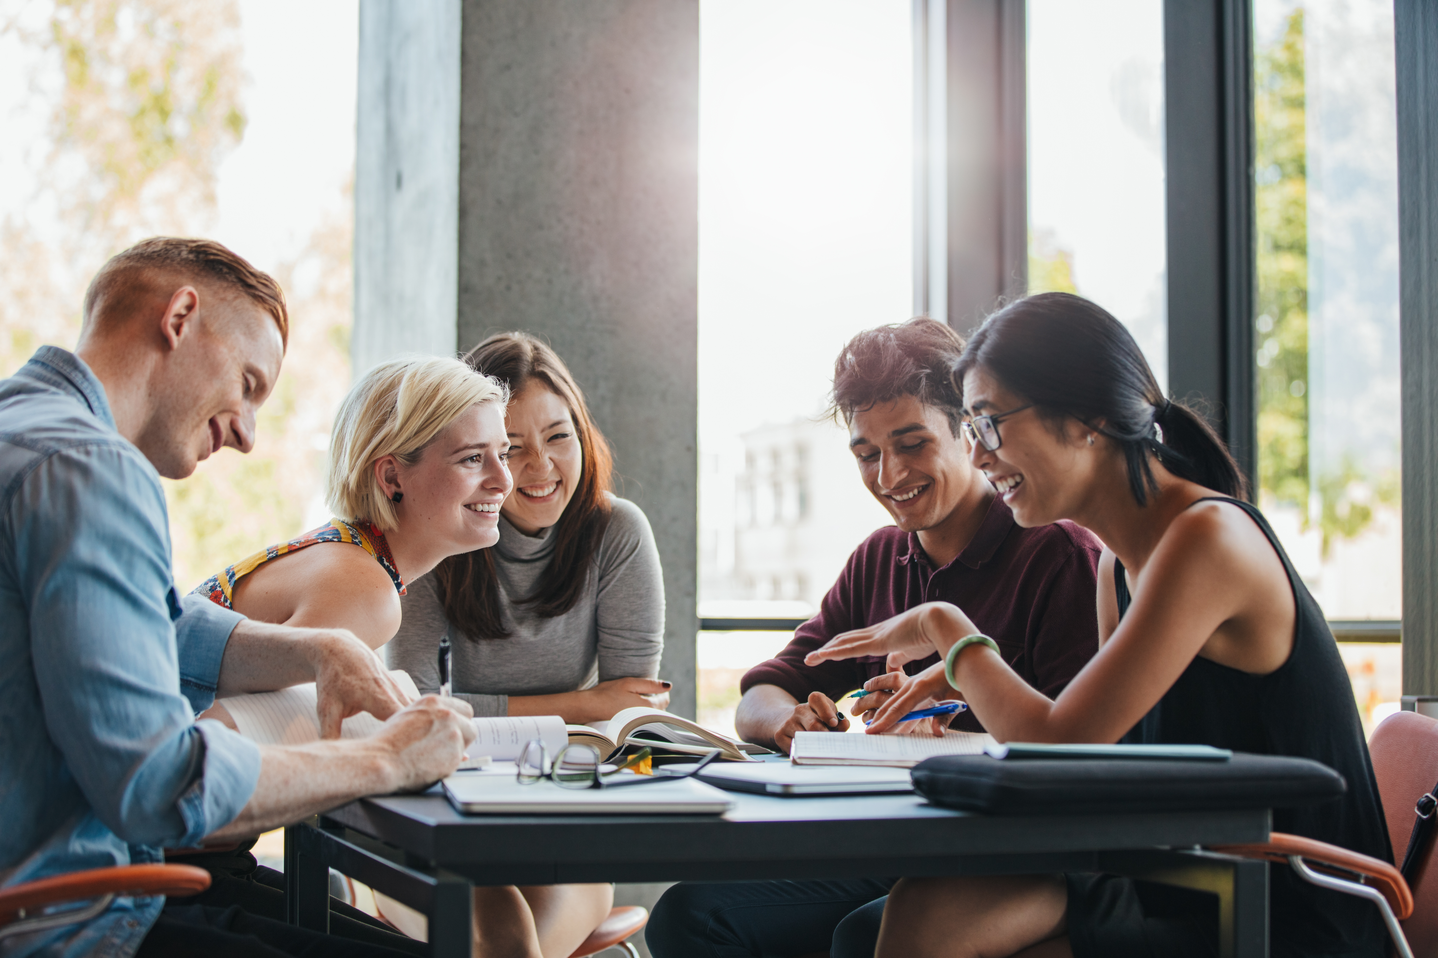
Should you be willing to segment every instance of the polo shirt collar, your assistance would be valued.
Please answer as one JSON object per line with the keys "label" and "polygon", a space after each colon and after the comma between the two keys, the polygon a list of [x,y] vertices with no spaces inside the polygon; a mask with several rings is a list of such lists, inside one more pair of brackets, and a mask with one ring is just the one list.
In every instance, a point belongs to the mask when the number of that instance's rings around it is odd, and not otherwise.
{"label": "polo shirt collar", "polygon": [[39,380],[85,403],[92,414],[112,430],[117,427],[102,384],[84,361],[69,351],[53,346],[41,346],[20,372]]}
{"label": "polo shirt collar", "polygon": [[[1000,495],[995,495],[991,501],[983,521],[969,543],[952,562],[961,563],[972,569],[977,569],[992,559],[1010,530],[1016,525],[1010,509]],[[901,563],[918,562],[929,563],[928,558],[921,545],[917,533],[909,533],[908,538],[909,553],[899,559]]]}

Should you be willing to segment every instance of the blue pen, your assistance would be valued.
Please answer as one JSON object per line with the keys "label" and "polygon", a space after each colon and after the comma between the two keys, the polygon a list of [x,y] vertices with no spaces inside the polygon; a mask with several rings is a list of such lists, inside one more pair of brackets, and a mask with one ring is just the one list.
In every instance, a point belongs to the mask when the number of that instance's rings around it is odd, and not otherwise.
{"label": "blue pen", "polygon": [[[931,707],[909,712],[896,722],[905,722],[930,717],[956,714],[969,708],[965,702],[954,700],[940,702]],[[866,720],[865,725],[869,726],[872,722]]]}

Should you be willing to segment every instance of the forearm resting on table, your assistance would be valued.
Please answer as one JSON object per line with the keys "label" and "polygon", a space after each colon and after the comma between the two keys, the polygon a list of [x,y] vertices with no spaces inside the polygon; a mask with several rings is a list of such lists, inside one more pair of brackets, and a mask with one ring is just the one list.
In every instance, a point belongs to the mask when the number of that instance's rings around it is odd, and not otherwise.
{"label": "forearm resting on table", "polygon": [[789,692],[775,685],[761,684],[753,687],[744,693],[736,710],[735,721],[736,732],[742,740],[772,748],[775,744],[775,734],[789,720],[799,703]]}
{"label": "forearm resting on table", "polygon": [[230,841],[251,837],[267,830],[297,822],[317,812],[330,809],[362,796],[383,794],[397,790],[400,778],[391,754],[378,743],[365,740],[321,741],[295,746],[261,745],[261,774],[250,800],[236,818],[207,837],[206,842]]}
{"label": "forearm resting on table", "polygon": [[622,677],[601,682],[595,686],[573,692],[553,694],[509,697],[509,715],[559,715],[570,723],[585,723],[607,721],[623,709],[634,707],[665,709],[668,705],[670,684],[650,677]]}
{"label": "forearm resting on table", "polygon": [[590,710],[585,708],[582,690],[564,693],[517,696],[512,694],[508,698],[508,714],[514,716],[559,715],[568,723],[580,724],[593,721],[608,720],[610,716],[589,715]]}

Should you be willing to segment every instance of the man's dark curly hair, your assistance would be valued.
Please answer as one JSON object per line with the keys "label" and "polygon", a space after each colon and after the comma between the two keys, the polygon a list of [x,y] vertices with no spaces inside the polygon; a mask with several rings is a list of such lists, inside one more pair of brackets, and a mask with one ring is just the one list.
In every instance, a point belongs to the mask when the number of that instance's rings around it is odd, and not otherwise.
{"label": "man's dark curly hair", "polygon": [[905,396],[914,396],[922,403],[942,410],[947,416],[952,432],[958,437],[962,421],[963,399],[951,373],[965,348],[965,340],[945,323],[926,317],[917,317],[900,324],[892,324],[859,333],[844,347],[836,361],[828,414],[850,424],[854,414]]}

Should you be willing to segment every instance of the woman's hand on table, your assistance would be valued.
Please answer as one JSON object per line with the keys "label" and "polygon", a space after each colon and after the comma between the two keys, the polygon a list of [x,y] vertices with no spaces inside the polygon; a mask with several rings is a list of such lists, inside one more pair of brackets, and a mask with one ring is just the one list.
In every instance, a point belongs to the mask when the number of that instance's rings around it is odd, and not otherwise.
{"label": "woman's hand on table", "polygon": [[581,712],[588,717],[582,722],[607,721],[623,709],[640,706],[657,709],[666,709],[669,702],[672,684],[666,681],[636,677],[627,677],[604,682],[575,694],[582,702]]}

